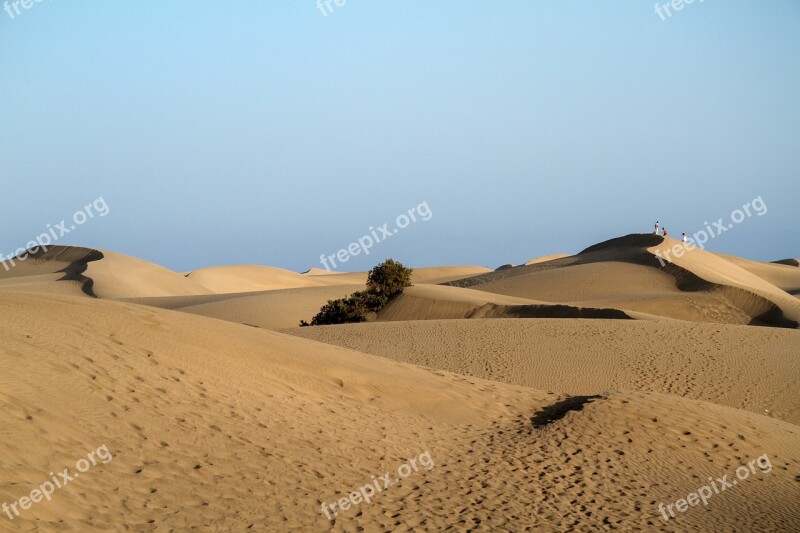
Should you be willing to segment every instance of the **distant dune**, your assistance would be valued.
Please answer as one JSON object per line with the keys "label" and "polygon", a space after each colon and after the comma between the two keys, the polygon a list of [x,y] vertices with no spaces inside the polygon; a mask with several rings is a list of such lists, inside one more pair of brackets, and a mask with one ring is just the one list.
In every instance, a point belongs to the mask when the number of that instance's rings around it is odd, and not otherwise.
{"label": "distant dune", "polygon": [[89,263],[104,259],[104,254],[97,250],[87,248],[75,247],[54,246],[45,251],[39,250],[35,253],[24,256],[23,260],[16,258],[0,263],[0,291],[15,291],[68,294],[77,295],[82,294],[93,295],[93,280],[85,275]]}
{"label": "distant dune", "polygon": [[288,289],[268,291],[235,298],[226,298],[206,303],[183,305],[177,309],[185,312],[268,329],[277,329],[298,326],[301,320],[310,321],[327,301],[346,297],[355,292],[364,289],[364,285],[334,285],[299,289]]}
{"label": "distant dune", "polygon": [[83,294],[106,298],[172,296],[198,294],[210,294],[209,290],[168,269],[147,261],[117,253],[77,247],[52,246],[45,252],[40,251],[24,261],[18,262],[8,271],[0,267],[0,290],[20,290],[46,293]]}
{"label": "distant dune", "polygon": [[[431,267],[413,268],[412,283],[438,284],[491,271],[487,268],[474,266],[447,266],[443,267]],[[320,269],[311,269],[305,275],[321,283],[331,285],[356,284],[366,284],[368,272],[352,273],[340,273],[324,271],[319,272]]]}
{"label": "distant dune", "polygon": [[146,297],[196,295],[201,294],[208,294],[212,291],[180,274],[154,263],[133,257],[106,251],[103,251],[104,259],[89,264],[86,275],[94,280],[94,293],[101,298]]}
{"label": "distant dune", "polygon": [[763,278],[717,254],[697,249],[686,251],[682,258],[673,257],[662,266],[655,252],[665,257],[668,250],[681,243],[672,239],[646,234],[635,234],[604,242],[588,248],[577,255],[466,278],[448,283],[455,286],[469,287],[488,292],[583,307],[606,307],[699,322],[765,325],[796,328],[800,315],[800,301],[770,281],[780,282],[784,286],[793,286],[796,278],[790,273],[779,273],[780,266],[746,262],[750,269],[757,269]]}
{"label": "distant dune", "polygon": [[212,267],[195,270],[187,275],[188,279],[206,288],[214,293],[233,293],[305,287],[322,286],[322,284],[307,276],[294,272],[278,268],[256,265],[235,265],[229,266]]}
{"label": "distant dune", "polygon": [[525,263],[525,265],[532,265],[536,264],[564,258],[569,256],[569,254],[558,253],[560,254],[553,254],[541,256],[531,260]]}
{"label": "distant dune", "polygon": [[759,277],[786,292],[795,295],[800,291],[800,268],[790,263],[780,263],[782,262],[769,263],[754,261],[724,254],[715,254]]}

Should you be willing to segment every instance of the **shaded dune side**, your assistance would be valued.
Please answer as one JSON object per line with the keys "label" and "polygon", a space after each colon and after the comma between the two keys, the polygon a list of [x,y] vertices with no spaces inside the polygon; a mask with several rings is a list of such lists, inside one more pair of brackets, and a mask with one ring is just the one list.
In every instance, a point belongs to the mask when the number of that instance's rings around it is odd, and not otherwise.
{"label": "shaded dune side", "polygon": [[486,318],[591,318],[625,320],[632,320],[634,317],[621,310],[604,307],[577,307],[569,305],[555,304],[550,305],[523,305],[498,307],[495,314],[489,314]]}
{"label": "shaded dune side", "polygon": [[786,258],[788,259],[776,260],[771,263],[787,265],[789,266],[800,267],[800,260],[792,258]]}
{"label": "shaded dune side", "polygon": [[33,253],[29,253],[25,261],[20,261],[18,256],[12,258],[16,264],[6,272],[0,274],[0,278],[14,278],[23,279],[27,277],[39,276],[43,274],[64,274],[56,281],[74,281],[79,283],[83,293],[89,296],[96,297],[93,288],[94,283],[93,279],[84,275],[88,267],[89,262],[98,261],[104,258],[104,254],[98,250],[88,248],[56,245],[50,247],[46,250],[40,249]]}
{"label": "shaded dune side", "polygon": [[588,248],[576,255],[564,257],[543,262],[509,268],[445,283],[447,285],[466,288],[525,275],[572,266],[607,261],[628,262],[641,265],[659,267],[659,262],[652,253],[647,252],[648,247],[655,246],[663,242],[663,237],[652,235],[632,235],[603,242]]}
{"label": "shaded dune side", "polygon": [[798,322],[786,317],[783,310],[772,300],[744,288],[712,282],[702,278],[688,269],[671,262],[662,267],[659,260],[646,248],[657,246],[666,240],[661,236],[644,234],[633,234],[603,242],[588,248],[579,254],[601,254],[606,250],[612,253],[620,247],[632,247],[641,251],[637,253],[632,250],[625,259],[638,264],[657,267],[675,278],[677,288],[686,292],[720,292],[735,307],[751,317],[750,325],[797,328]]}
{"label": "shaded dune side", "polygon": [[663,244],[666,240],[661,236],[649,234],[632,234],[602,242],[587,248],[576,255],[542,263],[518,267],[455,281],[447,284],[462,287],[471,287],[511,278],[564,267],[608,261],[625,262],[659,269],[675,278],[676,287],[683,292],[714,293],[721,294],[729,303],[750,317],[750,325],[797,328],[798,322],[785,316],[783,309],[770,299],[743,288],[713,282],[703,279],[690,270],[668,261],[663,268],[657,257],[648,249]]}
{"label": "shaded dune side", "polygon": [[[0,290],[53,294],[58,293],[77,295],[84,294],[100,298],[114,298],[160,296],[175,296],[195,294],[209,294],[209,290],[171,270],[151,262],[111,251],[69,246],[51,246],[45,251],[41,250],[31,254],[23,261],[16,259],[7,272],[0,268]],[[10,266],[11,259],[4,266]]]}
{"label": "shaded dune side", "polygon": [[483,292],[465,288],[429,285],[414,285],[407,290],[378,313],[378,321],[385,321],[500,318],[571,318],[604,319],[630,319],[634,317],[620,310],[605,308],[591,308],[549,303],[526,299]]}
{"label": "shaded dune side", "polygon": [[572,318],[595,319],[631,319],[635,318],[618,309],[604,308],[579,307],[560,304],[527,305],[511,306],[500,306],[491,304],[485,313],[483,307],[467,318]]}
{"label": "shaded dune side", "polygon": [[734,264],[790,294],[794,294],[800,291],[800,269],[790,264],[786,264],[775,262],[767,263],[769,262],[756,261],[720,253],[713,254],[718,256]]}
{"label": "shaded dune side", "polygon": [[799,327],[797,322],[787,318],[779,306],[766,298],[744,289],[736,287],[714,283],[705,280],[688,270],[673,263],[668,263],[662,270],[666,273],[672,275],[676,281],[676,285],[680,290],[688,292],[719,292],[732,305],[751,317],[750,325],[795,328]]}

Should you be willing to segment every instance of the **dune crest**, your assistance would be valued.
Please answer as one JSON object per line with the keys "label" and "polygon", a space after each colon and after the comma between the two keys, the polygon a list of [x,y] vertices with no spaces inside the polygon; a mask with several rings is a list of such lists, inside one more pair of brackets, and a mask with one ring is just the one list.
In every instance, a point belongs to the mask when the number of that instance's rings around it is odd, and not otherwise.
{"label": "dune crest", "polygon": [[670,257],[662,266],[658,256],[666,257],[667,251],[682,244],[672,239],[650,234],[632,234],[593,245],[576,255],[466,278],[448,283],[453,286],[470,287],[487,292],[583,307],[610,308],[630,314],[634,312],[692,321],[760,325],[796,328],[800,317],[800,302],[765,278],[752,273],[718,255],[696,248],[687,252],[681,257]]}
{"label": "dune crest", "polygon": [[321,283],[301,274],[280,268],[258,265],[233,265],[229,266],[209,267],[190,272],[186,277],[192,281],[206,288],[213,293],[235,293],[293,288],[321,286]]}
{"label": "dune crest", "polygon": [[567,257],[569,257],[569,254],[558,253],[556,254],[552,254],[540,256],[536,258],[532,259],[524,264],[527,266],[546,262]]}
{"label": "dune crest", "polygon": [[45,250],[39,249],[35,253],[27,254],[22,261],[17,257],[6,261],[0,269],[0,290],[51,293],[96,295],[93,291],[94,280],[86,275],[89,263],[104,260],[104,252],[90,248],[59,246],[52,246]]}

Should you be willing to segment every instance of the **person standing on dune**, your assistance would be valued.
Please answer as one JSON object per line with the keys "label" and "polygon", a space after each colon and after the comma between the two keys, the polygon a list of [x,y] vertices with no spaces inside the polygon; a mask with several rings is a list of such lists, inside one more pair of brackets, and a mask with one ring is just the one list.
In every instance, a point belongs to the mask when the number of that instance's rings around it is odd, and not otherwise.
{"label": "person standing on dune", "polygon": [[683,233],[682,234],[682,242],[685,243],[687,242],[687,237],[685,232]]}
{"label": "person standing on dune", "polygon": [[659,221],[656,221],[655,225],[655,229],[653,234],[657,235],[659,231]]}

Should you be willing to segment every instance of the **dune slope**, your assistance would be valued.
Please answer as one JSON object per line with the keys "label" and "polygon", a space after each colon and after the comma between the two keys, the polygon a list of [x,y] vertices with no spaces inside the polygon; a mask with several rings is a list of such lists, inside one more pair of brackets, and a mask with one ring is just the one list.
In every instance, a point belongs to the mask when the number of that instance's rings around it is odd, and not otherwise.
{"label": "dune slope", "polygon": [[189,313],[267,329],[278,329],[298,326],[301,320],[310,321],[327,301],[346,297],[354,292],[365,289],[363,285],[333,285],[328,286],[293,289],[275,290],[234,298],[226,298],[206,303],[177,307],[178,310]]}
{"label": "dune slope", "polygon": [[538,320],[510,319],[506,320],[439,320],[354,324],[331,327],[298,328],[285,331],[295,335],[400,361],[487,379],[574,395],[594,395],[606,390],[625,389],[668,394],[730,406],[800,424],[800,331],[777,328],[749,328],[741,326],[690,323],[678,321],[625,321],[554,319]]}
{"label": "dune slope", "polygon": [[[0,293],[2,345],[0,349],[0,415],[5,443],[0,454],[0,499],[12,503],[60,469],[104,444],[114,456],[110,463],[97,465],[56,492],[51,501],[38,503],[2,525],[8,530],[108,530],[123,522],[133,529],[308,530],[398,530],[570,528],[683,531],[710,524],[729,530],[760,528],[790,530],[800,527],[800,511],[795,504],[796,477],[799,473],[798,426],[726,407],[653,394],[608,390],[594,399],[568,398],[520,387],[419,368],[307,340],[187,314],[87,298]],[[772,467],[698,509],[693,509],[664,523],[657,509],[702,486],[707,476],[730,475],[735,468],[766,453]],[[389,471],[427,451],[434,464],[383,490],[371,501],[327,519],[320,508]]]}
{"label": "dune slope", "polygon": [[259,265],[233,265],[229,266],[210,267],[199,269],[189,273],[186,277],[190,280],[201,285],[214,293],[235,293],[319,286],[323,285],[311,277],[287,270],[278,268]]}
{"label": "dune slope", "polygon": [[378,313],[378,320],[383,321],[477,318],[547,318],[551,317],[578,318],[627,319],[634,317],[616,309],[585,307],[554,304],[510,296],[495,295],[480,291],[458,287],[430,285],[416,285],[406,289],[403,294],[394,299],[382,310]]}
{"label": "dune slope", "polygon": [[0,263],[0,291],[8,291],[67,294],[74,295],[93,295],[93,280],[85,275],[89,263],[103,260],[104,253],[90,248],[55,246],[51,246],[46,251],[41,249],[31,254],[23,254],[23,258],[16,257]]}
{"label": "dune slope", "polygon": [[[673,239],[644,234],[634,234],[610,240],[588,248],[577,255],[471,277],[448,283],[455,286],[472,288],[494,293],[586,307],[608,307],[627,312],[634,311],[690,321],[774,326],[796,328],[800,317],[800,302],[775,285],[716,254],[695,248],[677,256],[666,256],[667,251],[681,244]],[[657,256],[666,259],[662,265]]]}

